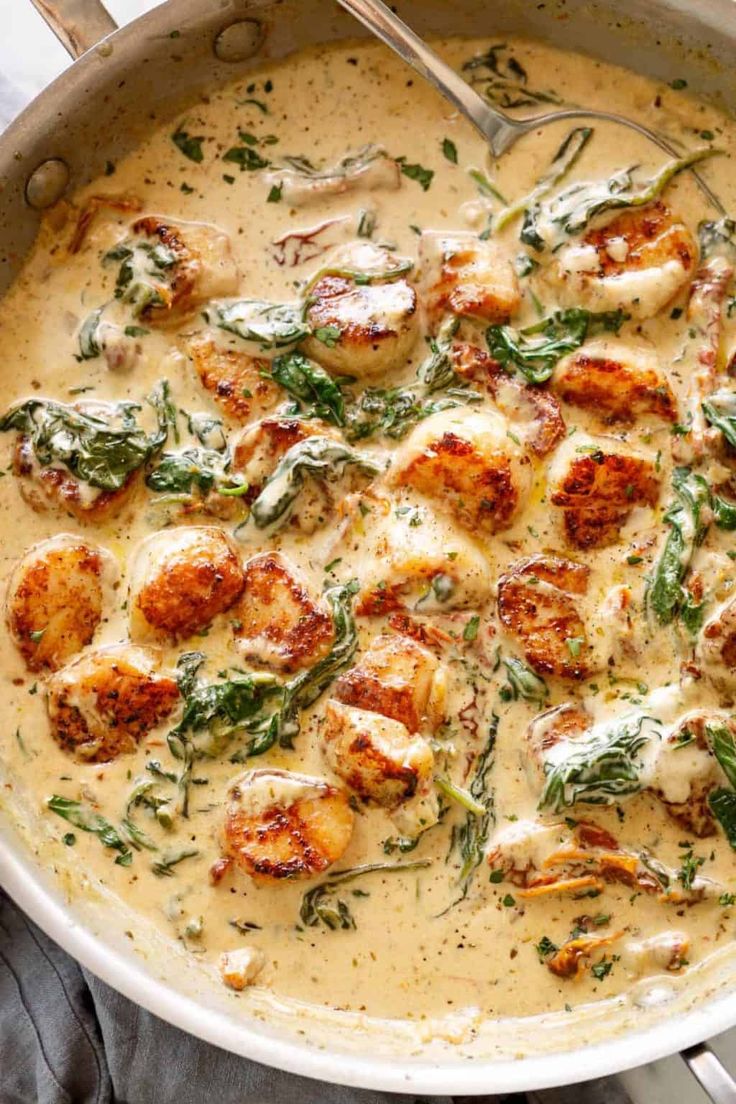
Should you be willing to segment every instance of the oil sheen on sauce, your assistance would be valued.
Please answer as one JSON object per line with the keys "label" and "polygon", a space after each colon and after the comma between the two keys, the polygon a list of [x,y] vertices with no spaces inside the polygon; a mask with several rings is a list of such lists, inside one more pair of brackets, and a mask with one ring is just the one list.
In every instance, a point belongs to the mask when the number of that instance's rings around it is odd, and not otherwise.
{"label": "oil sheen on sauce", "polygon": [[[45,806],[52,793],[83,802],[118,827],[151,761],[178,773],[165,738],[177,715],[141,740],[138,750],[104,763],[82,764],[62,751],[48,734],[43,674],[30,674],[4,630],[0,640],[3,680],[2,775],[10,806],[25,811],[40,862],[102,884],[212,970],[223,952],[251,945],[265,954],[256,984],[311,1004],[416,1020],[474,1007],[485,1016],[537,1014],[625,993],[642,973],[684,973],[733,938],[734,856],[721,828],[700,840],[672,818],[651,792],[597,806],[567,807],[545,819],[572,833],[577,822],[590,820],[615,836],[619,849],[646,853],[672,871],[675,885],[703,876],[720,887],[696,903],[663,900],[634,883],[604,879],[604,887],[531,897],[483,858],[463,897],[459,829],[480,825],[477,803],[487,804],[489,850],[499,832],[538,818],[539,785],[529,776],[528,724],[543,708],[573,702],[601,724],[637,709],[668,725],[695,708],[728,709],[732,694],[696,669],[692,644],[677,625],[654,626],[643,611],[647,575],[653,571],[669,528],[662,515],[672,500],[673,423],[642,412],[633,421],[605,424],[596,411],[562,401],[566,439],[557,449],[585,449],[589,435],[644,452],[656,464],[657,488],[652,504],[635,504],[610,544],[582,551],[567,544],[547,478],[555,457],[536,458],[523,443],[532,413],[513,391],[504,404],[513,443],[520,440],[530,482],[522,506],[508,528],[467,533],[443,502],[402,485],[365,492],[367,478],[331,487],[334,505],[312,533],[289,524],[273,534],[249,526],[235,534],[243,560],[261,551],[280,550],[302,571],[314,594],[351,577],[385,584],[374,514],[358,510],[347,491],[388,503],[389,519],[406,527],[412,510],[418,547],[437,516],[441,544],[455,531],[483,557],[492,581],[488,601],[443,610],[442,593],[409,612],[443,632],[442,661],[448,678],[444,721],[430,734],[436,775],[468,790],[492,725],[498,726],[484,792],[475,802],[475,815],[444,792],[440,820],[402,853],[396,842],[403,834],[383,809],[355,801],[355,827],[347,850],[331,870],[313,880],[261,884],[232,869],[213,885],[229,782],[244,770],[266,766],[334,779],[321,750],[326,691],[305,716],[293,750],[277,746],[246,764],[233,764],[238,739],[211,757],[197,758],[190,787],[188,818],[173,794],[173,823],[165,828],[139,805],[132,812],[160,852],[135,849],[129,866],[114,863],[116,853],[91,834],[75,829]],[[212,224],[228,236],[240,275],[237,297],[292,302],[334,249],[364,233],[416,265],[409,278],[422,288],[418,252],[424,231],[484,233],[516,265],[522,301],[510,324],[530,326],[563,305],[548,272],[555,254],[519,242],[520,218],[494,234],[494,215],[535,188],[569,129],[551,127],[525,139],[495,165],[473,129],[378,45],[344,45],[297,54],[195,103],[183,118],[165,121],[140,148],[75,197],[72,205],[51,212],[19,280],[0,304],[4,367],[0,377],[0,408],[40,395],[67,403],[77,399],[140,402],[166,377],[183,441],[166,450],[194,445],[186,415],[206,413],[223,419],[225,434],[241,428],[200,385],[187,353],[191,333],[208,328],[198,309],[179,324],[126,336],[137,347],[130,364],[109,364],[104,355],[79,360],[78,328],[91,311],[112,299],[117,265],[100,258],[126,236],[131,220],[141,216],[102,206],[84,237],[80,250],[67,248],[80,210],[93,196],[129,197],[144,215]],[[732,208],[734,127],[681,90],[529,42],[512,43],[498,55],[505,67],[512,56],[527,74],[524,86],[624,114],[665,132],[686,150],[711,144],[723,151],[702,169],[728,209]],[[553,553],[590,566],[590,583],[575,600],[595,662],[587,678],[546,677],[548,697],[535,703],[517,695],[503,659],[524,654],[497,619],[496,582],[511,565],[540,552]],[[111,552],[120,570],[93,647],[128,639],[130,565],[139,543],[172,524],[220,525],[231,534],[244,516],[186,514],[142,486],[112,520],[82,526],[61,511],[34,512],[21,495],[12,471],[14,433],[1,436],[4,478],[0,480],[1,574],[5,578],[32,544],[62,532],[82,534]],[[290,202],[272,168],[290,156],[329,166],[371,142],[399,159],[400,186],[311,196],[308,203]],[[643,347],[656,357],[680,403],[683,421],[694,339],[686,286],[654,316],[625,322],[619,339]],[[662,153],[635,134],[599,123],[563,184],[607,180],[634,165],[643,177],[661,166]],[[203,651],[202,673],[217,682],[217,672],[250,666],[234,651],[231,619],[226,612],[199,636],[164,645],[163,668],[172,670],[183,651]],[[376,871],[334,890],[350,920],[310,925],[299,914],[305,894],[332,873],[370,863],[411,864],[407,872]],[[692,565],[701,573],[708,618],[728,599],[734,580],[730,534],[712,526]],[[689,173],[678,176],[663,194],[690,232],[713,214]],[[578,974],[561,978],[549,969],[550,945],[563,948],[575,936],[616,937],[583,961]],[[365,382],[388,389],[410,384],[428,354],[425,334],[390,372]],[[637,959],[635,945],[668,932],[683,933],[688,950],[680,956]],[[409,442],[375,435],[355,444],[383,466]],[[485,41],[447,41],[440,48],[457,67],[492,47]],[[450,412],[461,421],[497,409],[489,392],[476,383],[478,400]],[[382,614],[358,618],[361,649],[388,625]],[[160,877],[152,866],[162,855],[195,852]],[[464,322],[460,336],[484,346],[484,327]],[[731,351],[732,326],[724,309],[720,357]],[[221,330],[207,330],[226,350],[241,340]],[[687,746],[671,771],[693,770]],[[181,146],[202,136],[193,160]]]}

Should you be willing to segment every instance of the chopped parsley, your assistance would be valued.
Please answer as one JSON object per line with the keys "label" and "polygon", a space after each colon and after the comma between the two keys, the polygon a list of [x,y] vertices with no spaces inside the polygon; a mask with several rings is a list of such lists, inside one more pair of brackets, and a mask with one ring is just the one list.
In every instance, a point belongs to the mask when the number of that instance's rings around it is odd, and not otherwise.
{"label": "chopped parsley", "polygon": [[204,135],[194,136],[190,135],[187,131],[180,127],[171,135],[171,139],[184,156],[196,163],[201,163],[204,159],[202,144],[204,140]]}
{"label": "chopped parsley", "polygon": [[400,165],[402,174],[408,178],[418,183],[425,192],[429,190],[434,176],[434,170],[428,169],[417,163],[408,163],[404,157],[395,159]]}

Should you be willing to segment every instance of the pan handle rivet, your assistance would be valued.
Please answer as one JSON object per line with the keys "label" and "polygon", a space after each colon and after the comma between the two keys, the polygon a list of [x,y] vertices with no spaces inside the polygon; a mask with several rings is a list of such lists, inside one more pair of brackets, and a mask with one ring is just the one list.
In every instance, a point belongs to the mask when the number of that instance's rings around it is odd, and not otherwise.
{"label": "pan handle rivet", "polygon": [[28,204],[36,210],[43,210],[51,206],[61,198],[69,182],[70,173],[67,165],[60,159],[53,158],[42,162],[31,174],[27,181],[25,193]]}
{"label": "pan handle rivet", "polygon": [[235,62],[249,59],[257,53],[265,39],[265,30],[260,22],[248,19],[235,22],[221,30],[214,40],[214,52],[219,59],[225,62]]}

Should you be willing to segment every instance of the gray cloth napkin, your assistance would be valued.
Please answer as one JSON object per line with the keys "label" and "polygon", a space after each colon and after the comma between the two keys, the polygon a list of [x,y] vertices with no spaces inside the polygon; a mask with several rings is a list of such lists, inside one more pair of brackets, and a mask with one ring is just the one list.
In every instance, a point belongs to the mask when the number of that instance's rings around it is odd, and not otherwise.
{"label": "gray cloth napkin", "polygon": [[[344,1104],[388,1104],[392,1101],[421,1104],[426,1098],[354,1090],[333,1086],[269,1069],[226,1052],[187,1035],[130,1002],[83,969],[46,936],[0,890],[0,1104],[203,1104]],[[432,1104],[452,1104],[447,1097],[435,1097]]]}

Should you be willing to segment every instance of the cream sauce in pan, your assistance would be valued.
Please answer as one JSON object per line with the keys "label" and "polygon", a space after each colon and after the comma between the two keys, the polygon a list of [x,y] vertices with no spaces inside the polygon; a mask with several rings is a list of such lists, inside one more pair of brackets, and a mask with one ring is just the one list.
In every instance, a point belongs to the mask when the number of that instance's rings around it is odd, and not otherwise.
{"label": "cream sauce in pan", "polygon": [[[30,546],[65,532],[108,551],[101,571],[102,616],[83,652],[134,639],[160,649],[161,671],[171,678],[180,655],[201,650],[200,680],[216,684],[234,668],[293,679],[263,637],[237,650],[251,590],[194,634],[186,632],[191,590],[179,576],[171,603],[185,626],[175,639],[139,620],[141,586],[155,577],[179,525],[219,526],[236,549],[235,561],[279,551],[299,574],[318,607],[323,589],[357,578],[358,662],[382,631],[404,642],[408,615],[428,654],[440,663],[432,700],[408,679],[420,702],[414,736],[433,759],[419,796],[386,809],[339,771],[344,745],[326,756],[326,712],[357,702],[380,725],[394,658],[367,707],[359,666],[352,690],[336,691],[334,682],[302,713],[293,749],[277,746],[246,762],[231,762],[251,737],[241,731],[218,741],[203,729],[188,788],[172,781],[184,768],[166,744],[181,703],[131,750],[121,748],[106,716],[101,743],[114,758],[81,761],[50,734],[47,699],[62,676],[28,668],[7,627],[0,640],[4,711],[0,735],[5,793],[37,819],[35,844],[40,862],[102,883],[213,970],[224,952],[254,947],[255,984],[310,1003],[419,1020],[473,1006],[489,1017],[557,1010],[623,993],[642,975],[685,972],[733,938],[734,855],[707,795],[730,790],[727,749],[714,756],[715,729],[732,742],[728,721],[736,676],[720,637],[686,628],[679,589],[670,624],[644,604],[668,535],[674,463],[687,464],[727,498],[734,460],[718,431],[701,422],[700,398],[732,389],[724,371],[733,345],[728,249],[721,243],[705,291],[719,277],[721,318],[707,331],[689,287],[706,259],[695,244],[700,221],[714,216],[688,171],[676,176],[663,193],[665,255],[633,288],[626,273],[638,267],[625,232],[602,233],[600,253],[582,243],[612,212],[556,242],[545,203],[575,182],[602,182],[635,165],[635,180],[650,179],[662,167],[659,150],[629,132],[598,124],[566,176],[550,186],[536,224],[543,249],[519,240],[522,216],[498,231],[499,213],[525,197],[545,174],[568,130],[551,128],[525,139],[498,164],[489,164],[481,139],[381,47],[351,44],[292,56],[193,105],[184,117],[165,124],[72,203],[51,211],[26,269],[0,306],[4,367],[0,378],[0,408],[31,397],[61,402],[143,402],[138,423],[153,434],[154,411],[145,403],[158,381],[167,379],[180,437],[169,428],[166,454],[198,446],[188,427],[191,414],[221,418],[222,431],[209,429],[205,445],[234,447],[243,427],[294,402],[279,384],[266,381],[270,360],[292,348],[264,351],[220,326],[208,299],[302,302],[307,283],[338,256],[338,268],[365,269],[365,255],[334,253],[357,241],[385,247],[381,279],[352,287],[383,288],[382,317],[388,328],[409,331],[384,357],[380,337],[360,343],[360,326],[371,325],[361,303],[347,304],[358,330],[319,317],[305,347],[342,385],[352,410],[364,388],[414,386],[444,316],[467,313],[452,340],[487,350],[485,329],[508,321],[516,332],[561,309],[625,307],[584,349],[590,359],[557,366],[551,383],[528,384],[521,373],[462,376],[430,397],[458,404],[419,422],[399,440],[379,433],[349,443],[388,474],[371,474],[352,465],[327,491],[309,477],[282,527],[259,529],[246,520],[251,493],[188,499],[146,488],[140,473],[123,505],[108,518],[39,506],[37,457],[21,480],[12,468],[17,432],[0,438],[3,575],[7,580]],[[493,42],[451,41],[441,45],[456,65],[487,55],[466,73],[493,94],[524,102],[532,93],[615,110],[661,130],[686,151],[711,145],[723,152],[702,168],[728,209],[732,209],[734,128],[714,110],[680,90],[523,41],[486,54]],[[236,864],[222,867],[228,788],[245,771],[273,768],[322,778],[347,796],[355,825],[311,879],[254,880]],[[559,738],[559,714],[528,727],[539,712],[570,702],[587,714],[566,740],[609,737],[612,723],[636,715],[643,747],[624,751],[635,794],[593,787],[601,806],[572,802],[538,808],[546,776],[577,748]],[[137,249],[114,300],[116,274],[127,257],[101,258],[120,243],[152,242],[129,225],[146,214],[179,228],[179,240],[204,256],[204,291],[194,307],[160,325],[161,312],[124,301],[139,278],[168,286],[172,257],[151,268],[150,254]],[[603,455],[638,457],[634,475],[617,492],[612,531],[592,547],[574,540],[555,501],[570,463]],[[712,502],[701,513],[699,544],[683,522],[685,579],[707,625],[729,603],[734,577],[731,534],[711,521]],[[232,392],[202,388],[191,349],[228,354],[251,375]],[[539,587],[571,627],[552,629],[553,671],[519,632],[520,603],[533,630],[545,602],[535,605]],[[351,184],[316,181],[300,160],[327,167],[371,143],[389,155],[369,161]],[[121,850],[57,816],[46,806],[54,794],[104,818],[117,832]],[[540,552],[587,566],[570,582],[538,566],[498,587],[513,566]],[[288,809],[304,790],[287,777],[249,803],[250,816]],[[442,255],[480,249],[471,266],[448,278],[459,296],[442,298],[436,287]],[[671,805],[697,806],[694,777],[704,777],[706,836],[673,819]],[[52,651],[54,624],[16,625],[26,657]],[[242,491],[274,471],[274,458],[238,474],[236,465],[215,486]],[[480,449],[466,461],[441,459],[448,433]],[[480,486],[489,466],[507,466],[492,507]],[[111,300],[91,343],[80,349],[80,330],[93,311]],[[418,292],[416,320],[407,290],[386,267],[408,258],[408,281]],[[77,716],[95,714],[89,685],[70,691]],[[651,371],[643,397],[615,365]],[[156,851],[125,835],[126,805],[137,791],[129,816]],[[333,886],[335,872],[378,863],[381,868]],[[76,242],[79,213],[108,196]],[[593,822],[615,838],[581,838],[580,821]],[[680,718],[713,709],[711,729]],[[608,486],[593,493],[596,509],[611,508]],[[318,627],[305,629],[307,653],[318,646]],[[607,269],[618,264],[619,284],[602,283]],[[158,534],[142,568],[139,546]],[[82,505],[99,493],[81,481]],[[708,378],[708,339],[718,352]]]}

